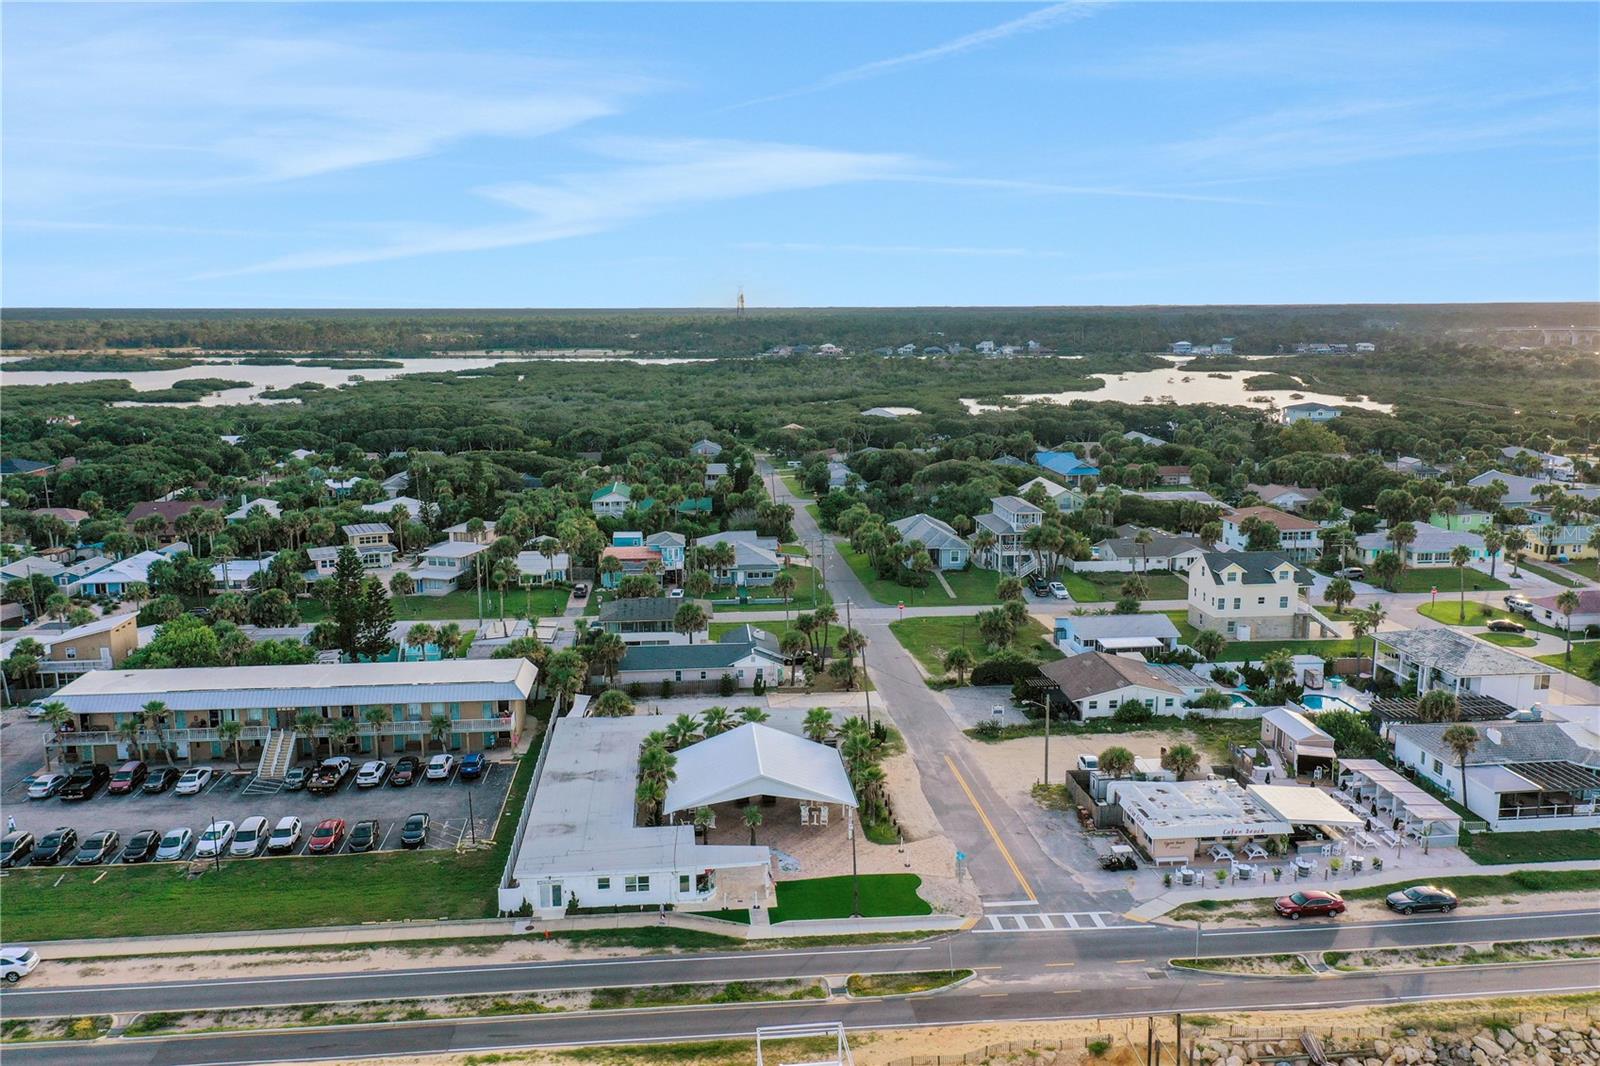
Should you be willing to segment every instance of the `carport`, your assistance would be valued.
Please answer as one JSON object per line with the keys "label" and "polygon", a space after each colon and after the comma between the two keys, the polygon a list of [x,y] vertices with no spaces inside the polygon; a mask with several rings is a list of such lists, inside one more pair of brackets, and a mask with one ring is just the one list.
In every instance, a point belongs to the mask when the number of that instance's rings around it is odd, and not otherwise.
{"label": "carport", "polygon": [[757,723],[749,723],[677,751],[676,778],[669,787],[664,810],[670,814],[726,803],[771,798],[798,801],[801,825],[827,825],[830,804],[853,810],[858,804],[839,753],[833,748]]}

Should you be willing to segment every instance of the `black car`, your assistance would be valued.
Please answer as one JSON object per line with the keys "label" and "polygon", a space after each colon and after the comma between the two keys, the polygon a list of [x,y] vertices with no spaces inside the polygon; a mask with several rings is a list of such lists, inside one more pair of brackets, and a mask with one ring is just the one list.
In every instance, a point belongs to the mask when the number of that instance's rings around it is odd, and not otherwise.
{"label": "black car", "polygon": [[98,865],[116,856],[120,841],[119,834],[112,830],[104,830],[95,833],[84,839],[73,859],[73,864],[81,866]]}
{"label": "black car", "polygon": [[162,837],[160,831],[153,829],[144,829],[133,834],[123,848],[120,858],[121,863],[130,864],[147,862],[154,858]]}
{"label": "black car", "polygon": [[428,813],[420,812],[409,816],[403,826],[399,841],[403,847],[410,849],[420,848],[426,843],[430,824],[430,819]]}
{"label": "black car", "polygon": [[1445,913],[1451,912],[1458,906],[1459,900],[1455,893],[1450,890],[1430,885],[1417,885],[1389,894],[1385,901],[1389,908],[1401,914],[1410,914],[1418,911],[1433,910]]}
{"label": "black car", "polygon": [[348,839],[348,851],[353,852],[364,852],[374,850],[381,841],[382,837],[380,823],[376,820],[369,819],[356,822],[351,830]]}
{"label": "black car", "polygon": [[142,787],[142,791],[147,794],[157,794],[165,792],[173,786],[181,776],[181,771],[174,767],[151,768]]}
{"label": "black car", "polygon": [[1526,633],[1526,626],[1512,619],[1492,619],[1487,626],[1489,631],[1498,633],[1521,634]]}
{"label": "black car", "polygon": [[1049,582],[1041,573],[1036,573],[1029,578],[1028,586],[1030,590],[1037,596],[1044,597],[1049,595]]}
{"label": "black car", "polygon": [[26,862],[34,848],[34,838],[32,834],[22,830],[17,830],[5,835],[0,841],[0,868],[8,868],[21,865]]}
{"label": "black car", "polygon": [[32,856],[32,865],[53,866],[70,859],[77,851],[78,837],[77,831],[69,827],[60,827],[44,835],[35,846]]}
{"label": "black car", "polygon": [[421,768],[419,760],[414,756],[406,755],[397,760],[390,774],[389,783],[392,787],[406,787],[412,784],[419,776]]}
{"label": "black car", "polygon": [[104,764],[86,764],[75,768],[59,794],[63,801],[81,801],[91,798],[108,783],[111,777],[110,768]]}

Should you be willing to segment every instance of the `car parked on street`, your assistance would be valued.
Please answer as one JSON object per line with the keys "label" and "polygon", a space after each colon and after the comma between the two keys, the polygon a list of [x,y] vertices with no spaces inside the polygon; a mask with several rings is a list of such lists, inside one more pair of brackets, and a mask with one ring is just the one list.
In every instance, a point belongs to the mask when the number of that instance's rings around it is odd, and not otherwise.
{"label": "car parked on street", "polygon": [[269,834],[268,822],[265,817],[257,815],[248,817],[241,821],[229,847],[228,854],[233,857],[255,857],[261,854],[267,843]]}
{"label": "car parked on street", "polygon": [[1506,609],[1514,613],[1528,614],[1531,618],[1534,608],[1533,603],[1526,598],[1515,594],[1508,594],[1503,601]]}
{"label": "car parked on street", "polygon": [[7,945],[0,948],[0,975],[6,983],[14,984],[36,968],[40,960],[39,956],[32,948],[16,945]]}
{"label": "car parked on street", "polygon": [[197,841],[194,854],[195,858],[211,858],[224,854],[232,842],[236,830],[235,823],[227,820],[213,820],[200,835]]}
{"label": "car parked on street", "polygon": [[208,767],[192,767],[184,772],[176,784],[175,792],[179,795],[190,796],[199,794],[211,781],[214,775],[212,770]]}
{"label": "car parked on street", "polygon": [[427,763],[426,776],[428,780],[444,781],[449,779],[455,767],[455,757],[447,753],[441,753],[431,757]]}
{"label": "car parked on street", "polygon": [[132,793],[142,786],[148,774],[148,768],[142,760],[129,760],[121,765],[112,776],[107,787],[108,795],[124,795]]}
{"label": "car parked on street", "polygon": [[58,827],[39,838],[34,848],[31,861],[34,866],[54,866],[69,861],[76,852],[78,841],[78,832],[70,827]]}
{"label": "car parked on street", "polygon": [[374,819],[365,819],[355,823],[350,832],[348,840],[348,851],[353,852],[365,852],[373,850],[381,843],[382,837],[380,823]]}
{"label": "car parked on street", "polygon": [[356,775],[355,784],[357,788],[365,789],[381,786],[386,779],[390,771],[389,764],[382,760],[371,760],[362,764]]}
{"label": "car parked on street", "polygon": [[16,830],[0,838],[0,868],[9,868],[22,865],[28,861],[34,846],[34,838],[31,833],[21,830]]}
{"label": "car parked on street", "polygon": [[430,817],[426,812],[418,812],[409,816],[403,826],[400,837],[400,842],[403,847],[410,849],[417,849],[426,844],[431,822]]}
{"label": "car parked on street", "polygon": [[336,852],[346,836],[346,822],[342,819],[330,818],[322,821],[314,828],[310,836],[307,848],[308,853],[321,854]]}
{"label": "car parked on street", "polygon": [[1048,586],[1049,595],[1054,599],[1061,600],[1065,600],[1070,598],[1067,588],[1062,582],[1056,581],[1051,581]]}
{"label": "car parked on street", "polygon": [[144,782],[142,790],[145,794],[160,794],[173,787],[181,777],[181,772],[175,767],[170,767],[151,768]]}
{"label": "car parked on street", "polygon": [[1275,900],[1274,909],[1279,915],[1294,920],[1309,916],[1336,916],[1345,912],[1346,906],[1344,900],[1336,893],[1322,890],[1309,889],[1299,890]]}
{"label": "car parked on street", "polygon": [[68,780],[68,775],[64,773],[52,772],[37,776],[28,788],[27,796],[31,800],[47,799],[57,795]]}
{"label": "car parked on street", "polygon": [[1429,910],[1450,913],[1459,905],[1459,899],[1455,893],[1447,889],[1431,885],[1415,885],[1389,894],[1385,900],[1387,906],[1392,910],[1403,915]]}
{"label": "car parked on street", "polygon": [[481,778],[487,767],[487,758],[481,753],[474,752],[464,756],[460,762],[458,770],[458,778],[462,780],[469,780]]}
{"label": "car parked on street", "polygon": [[85,764],[74,769],[67,781],[61,788],[59,795],[63,801],[84,801],[93,797],[109,782],[111,775],[109,767],[103,764]]}
{"label": "car parked on street", "polygon": [[120,844],[119,834],[113,830],[102,830],[88,836],[81,843],[73,859],[73,864],[80,866],[98,865],[108,861],[115,856]]}
{"label": "car parked on street", "polygon": [[415,756],[405,755],[397,760],[389,778],[389,784],[393,787],[405,787],[411,785],[416,779],[420,770],[420,762]]}
{"label": "car parked on street", "polygon": [[154,858],[161,843],[161,833],[154,829],[142,829],[132,834],[124,846],[119,860],[125,864],[134,864],[148,862]]}
{"label": "car parked on street", "polygon": [[312,773],[307,784],[307,789],[310,793],[318,795],[331,793],[337,790],[352,770],[353,762],[348,756],[336,756],[323,760]]}
{"label": "car parked on street", "polygon": [[176,827],[167,831],[162,837],[155,857],[157,861],[170,861],[181,860],[187,856],[193,843],[193,831],[186,827]]}
{"label": "car parked on street", "polygon": [[1514,634],[1524,634],[1526,630],[1526,625],[1511,619],[1495,619],[1488,622],[1487,629],[1492,632]]}
{"label": "car parked on street", "polygon": [[1365,571],[1363,567],[1357,566],[1348,566],[1339,569],[1335,572],[1335,576],[1351,580],[1359,580],[1364,578]]}
{"label": "car parked on street", "polygon": [[273,854],[290,853],[299,845],[302,834],[302,821],[294,816],[285,816],[278,821],[271,832],[266,850]]}
{"label": "car parked on street", "polygon": [[294,766],[289,768],[285,775],[283,782],[284,789],[288,791],[300,791],[306,787],[310,772],[305,766]]}

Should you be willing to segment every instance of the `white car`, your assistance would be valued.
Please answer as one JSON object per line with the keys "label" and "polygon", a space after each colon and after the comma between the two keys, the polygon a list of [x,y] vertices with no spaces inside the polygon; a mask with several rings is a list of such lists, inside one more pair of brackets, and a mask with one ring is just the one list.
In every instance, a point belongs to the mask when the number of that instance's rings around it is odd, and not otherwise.
{"label": "white car", "polygon": [[0,975],[6,983],[16,983],[36,968],[41,958],[32,948],[18,945],[6,945],[0,948]]}
{"label": "white car", "polygon": [[389,772],[389,765],[381,760],[372,760],[362,764],[356,775],[355,784],[357,788],[372,788],[382,785]]}
{"label": "white car", "polygon": [[1084,771],[1097,771],[1099,767],[1098,756],[1090,754],[1080,754],[1077,759],[1078,769]]}
{"label": "white car", "polygon": [[176,795],[195,795],[201,792],[212,780],[213,772],[209,767],[192,767],[183,773],[175,787]]}
{"label": "white car", "polygon": [[685,595],[684,588],[678,587],[669,590],[667,593],[667,597],[671,599],[682,599]]}
{"label": "white car", "polygon": [[434,756],[429,759],[426,770],[426,777],[430,780],[448,780],[452,773],[455,765],[455,757],[447,753],[443,753]]}
{"label": "white car", "polygon": [[268,841],[268,822],[264,816],[251,816],[240,823],[227,853],[235,857],[255,857],[261,853]]}
{"label": "white car", "polygon": [[1049,584],[1048,589],[1050,596],[1055,599],[1061,600],[1070,599],[1069,594],[1067,589],[1064,584],[1058,581],[1054,581]]}
{"label": "white car", "polygon": [[186,827],[177,827],[167,831],[162,837],[156,855],[156,861],[173,861],[183,859],[188,852],[193,840],[192,831]]}
{"label": "white car", "polygon": [[195,858],[208,858],[224,854],[234,839],[236,826],[232,821],[212,821],[198,838],[194,854]]}
{"label": "white car", "polygon": [[267,846],[267,851],[273,853],[290,853],[299,845],[303,829],[301,820],[293,816],[285,816],[279,820],[272,830]]}
{"label": "white car", "polygon": [[49,773],[37,776],[29,787],[27,795],[30,800],[39,799],[47,799],[57,794],[66,783],[68,775],[61,773]]}
{"label": "white car", "polygon": [[1364,567],[1356,566],[1349,566],[1340,569],[1335,572],[1335,576],[1347,579],[1358,580],[1363,578],[1365,573]]}
{"label": "white car", "polygon": [[28,704],[26,710],[26,716],[31,719],[40,719],[45,715],[46,700],[35,699]]}

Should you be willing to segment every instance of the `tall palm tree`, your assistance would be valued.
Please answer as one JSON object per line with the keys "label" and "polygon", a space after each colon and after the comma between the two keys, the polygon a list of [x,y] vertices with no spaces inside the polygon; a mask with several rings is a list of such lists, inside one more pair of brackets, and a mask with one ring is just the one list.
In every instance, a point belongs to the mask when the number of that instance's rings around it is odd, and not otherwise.
{"label": "tall palm tree", "polygon": [[316,731],[322,726],[323,718],[318,714],[309,710],[303,710],[296,715],[293,722],[293,727],[297,735],[305,741],[308,755],[314,760],[317,755],[317,744]]}
{"label": "tall palm tree", "polygon": [[1464,545],[1456,545],[1451,549],[1450,559],[1452,566],[1456,568],[1458,573],[1459,605],[1459,613],[1458,620],[1461,624],[1465,623],[1464,571],[1472,556],[1471,550]]}
{"label": "tall palm tree", "polygon": [[749,831],[749,844],[754,847],[756,841],[756,830],[764,823],[764,816],[760,806],[751,803],[742,810],[742,822]]}
{"label": "tall palm tree", "polygon": [[1447,727],[1441,734],[1440,740],[1456,755],[1460,768],[1462,787],[1460,798],[1464,804],[1467,795],[1466,784],[1466,758],[1474,749],[1479,739],[1479,734],[1475,728],[1465,723],[1457,723]]}
{"label": "tall palm tree", "polygon": [[439,744],[441,754],[445,749],[445,741],[452,729],[452,723],[450,718],[443,714],[435,714],[430,717],[428,727],[428,737]]}
{"label": "tall palm tree", "polygon": [[1571,658],[1572,634],[1572,627],[1571,616],[1580,606],[1580,598],[1577,592],[1571,589],[1566,589],[1556,596],[1555,604],[1557,608],[1565,617],[1565,658],[1569,663]]}
{"label": "tall palm tree", "polygon": [[1490,527],[1483,535],[1485,549],[1489,556],[1491,564],[1490,577],[1494,578],[1500,551],[1505,547],[1507,537],[1496,527]]}
{"label": "tall palm tree", "polygon": [[383,748],[381,728],[393,719],[392,709],[387,705],[373,705],[368,707],[362,712],[363,718],[372,729],[374,741],[374,753],[380,757],[383,753]]}
{"label": "tall palm tree", "polygon": [[117,735],[133,752],[136,758],[142,761],[144,757],[142,741],[142,725],[137,715],[128,715],[122,717],[117,726]]}
{"label": "tall palm tree", "polygon": [[242,768],[241,739],[243,724],[236,720],[227,720],[218,725],[218,735],[223,742],[231,745],[237,768]]}
{"label": "tall palm tree", "polygon": [[337,740],[340,750],[347,750],[350,739],[359,731],[359,725],[354,719],[341,717],[332,720],[329,725],[330,755],[334,750],[333,745]]}
{"label": "tall palm tree", "polygon": [[1504,544],[1505,550],[1511,553],[1513,566],[1512,577],[1520,576],[1520,565],[1523,554],[1528,545],[1528,538],[1521,528],[1513,528],[1506,534]]}
{"label": "tall palm tree", "polygon": [[[151,700],[142,705],[141,713],[148,726],[156,735],[156,743],[168,766],[174,765],[173,754],[166,741],[164,728],[169,709],[163,701]],[[47,718],[49,708],[47,704]]]}

